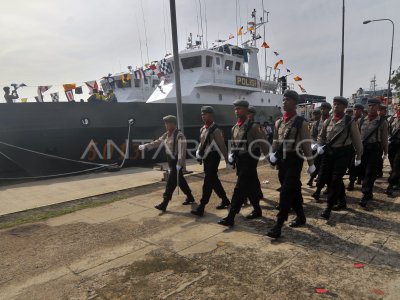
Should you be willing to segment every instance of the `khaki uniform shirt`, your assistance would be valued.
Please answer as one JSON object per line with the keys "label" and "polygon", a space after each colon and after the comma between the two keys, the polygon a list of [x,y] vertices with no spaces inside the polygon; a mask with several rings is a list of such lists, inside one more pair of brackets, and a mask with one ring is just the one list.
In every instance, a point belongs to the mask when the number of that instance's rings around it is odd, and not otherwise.
{"label": "khaki uniform shirt", "polygon": [[324,122],[321,120],[317,120],[319,121],[314,121],[310,122],[310,128],[309,126],[310,132],[310,133],[312,140],[316,142],[321,128],[323,127],[319,125]]}
{"label": "khaki uniform shirt", "polygon": [[336,122],[333,117],[328,118],[324,123],[323,127],[318,138],[318,144],[322,146],[328,144],[338,133],[342,132],[338,138],[334,142],[331,146],[333,148],[340,148],[346,146],[348,146],[352,144],[356,152],[356,156],[357,160],[361,160],[361,158],[363,151],[363,147],[357,123],[352,120],[350,126],[350,130],[343,130],[346,125],[345,123],[346,115],[343,118]]}
{"label": "khaki uniform shirt", "polygon": [[[160,138],[150,143],[144,145],[146,150],[151,150],[156,149],[162,145],[164,145],[167,156],[173,158],[178,159],[177,165],[181,166],[185,166],[186,150],[187,146],[186,143],[186,139],[180,130],[177,134],[176,140],[174,141],[174,137],[176,129],[171,133],[167,132],[163,134]],[[174,149],[174,144],[175,142],[175,153],[172,153]]]}
{"label": "khaki uniform shirt", "polygon": [[[298,115],[296,115],[290,119],[285,123],[282,118],[276,121],[275,125],[273,143],[272,148],[273,148],[272,152],[276,152],[283,141],[284,143],[284,151],[288,153],[291,152],[295,152],[298,144],[301,142],[301,149],[304,155],[307,159],[309,165],[313,165],[313,161],[311,158],[312,154],[311,145],[311,138],[309,129],[306,121],[303,121],[298,133],[296,127],[292,128],[293,123]],[[285,139],[286,135],[290,129],[290,135]]]}
{"label": "khaki uniform shirt", "polygon": [[[223,156],[226,162],[228,161],[228,153],[227,148],[225,144],[223,133],[221,129],[217,128],[210,134],[210,136],[206,146],[205,147],[205,156],[208,152],[213,151],[219,151]],[[200,142],[198,150],[202,148],[205,142],[210,128],[212,128],[215,124],[216,123],[212,123],[207,129],[204,125],[200,131]]]}
{"label": "khaki uniform shirt", "polygon": [[389,127],[389,133],[391,137],[394,135],[392,134],[396,134],[396,135],[393,140],[393,138],[392,138],[392,142],[394,141],[398,143],[400,142],[400,118],[394,117],[393,116],[390,120]]}
{"label": "khaki uniform shirt", "polygon": [[[361,137],[363,142],[367,144],[376,143],[381,143],[382,149],[385,155],[388,153],[388,123],[385,117],[382,121],[381,121],[381,117],[379,115],[378,117],[371,121],[369,121],[368,117],[364,118],[360,129],[361,131]],[[365,140],[370,133],[377,127],[380,121],[381,123],[379,129],[366,140]]]}
{"label": "khaki uniform shirt", "polygon": [[[248,148],[251,144],[252,149],[260,148],[262,153],[266,156],[269,152],[269,148],[264,134],[259,124],[253,123],[251,128],[247,134],[247,141],[246,150],[241,150],[238,152],[242,154],[248,152]],[[250,122],[249,120],[246,120],[244,124],[240,127],[236,124],[232,129],[232,139],[234,142],[236,148],[242,139],[243,140],[244,133]],[[259,141],[261,142],[254,142]]]}

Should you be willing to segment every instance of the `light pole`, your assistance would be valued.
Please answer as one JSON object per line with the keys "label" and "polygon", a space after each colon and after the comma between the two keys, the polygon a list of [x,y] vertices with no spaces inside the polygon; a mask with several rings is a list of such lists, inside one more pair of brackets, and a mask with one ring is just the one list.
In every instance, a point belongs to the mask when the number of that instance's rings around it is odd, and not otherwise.
{"label": "light pole", "polygon": [[340,88],[340,96],[343,96],[343,89],[344,71],[344,42],[345,24],[345,0],[343,0],[342,15],[342,44],[341,63],[341,69]]}
{"label": "light pole", "polygon": [[390,96],[391,90],[391,82],[392,64],[393,53],[394,37],[394,22],[390,19],[377,19],[375,20],[367,20],[363,22],[363,24],[367,24],[372,22],[383,21],[388,21],[392,23],[392,36],[391,49],[390,64],[389,73],[388,88],[387,95],[388,101]]}

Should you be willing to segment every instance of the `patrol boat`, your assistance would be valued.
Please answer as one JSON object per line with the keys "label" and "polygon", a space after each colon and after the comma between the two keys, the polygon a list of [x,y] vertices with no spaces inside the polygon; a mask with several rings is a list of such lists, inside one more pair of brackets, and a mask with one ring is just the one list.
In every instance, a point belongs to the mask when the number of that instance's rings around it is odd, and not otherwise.
{"label": "patrol boat", "polygon": [[[163,131],[162,117],[169,114],[176,115],[176,98],[173,63],[173,57],[167,57],[159,67],[165,71],[164,76],[160,78],[155,74],[136,79],[132,70],[130,79],[122,77],[122,73],[112,76],[115,83],[115,93],[120,103],[48,103],[0,104],[0,179],[34,179],[76,174],[101,169],[112,166],[133,166],[164,159],[162,156],[153,161],[151,153],[141,154],[136,147],[142,142],[159,137]],[[230,138],[230,128],[236,121],[232,104],[235,99],[245,99],[258,110],[257,121],[261,123],[273,121],[281,115],[280,105],[283,94],[279,93],[280,85],[277,80],[265,80],[260,77],[257,54],[259,49],[251,45],[240,47],[228,44],[208,49],[191,46],[181,51],[179,56],[181,72],[183,103],[183,119],[185,134],[188,139],[198,139],[199,129],[202,125],[199,108],[204,105],[214,105],[219,126],[225,131],[226,138]],[[109,89],[110,80],[101,80],[104,91]]]}

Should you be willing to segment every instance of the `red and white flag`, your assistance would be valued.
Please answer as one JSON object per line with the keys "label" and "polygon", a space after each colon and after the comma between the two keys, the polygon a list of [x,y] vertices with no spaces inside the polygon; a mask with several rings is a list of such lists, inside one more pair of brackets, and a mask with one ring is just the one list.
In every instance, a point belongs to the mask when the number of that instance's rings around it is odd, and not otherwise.
{"label": "red and white flag", "polygon": [[96,80],[92,81],[85,82],[86,85],[89,89],[89,94],[93,94],[93,89],[99,90],[99,87]]}
{"label": "red and white flag", "polygon": [[65,91],[65,95],[66,95],[68,101],[70,102],[74,101],[74,94],[73,90],[67,90],[69,91]]}
{"label": "red and white flag", "polygon": [[49,85],[51,86],[38,86],[38,91],[37,89],[38,95],[38,100],[36,101],[40,102],[43,102],[43,93],[50,89],[53,86]]}

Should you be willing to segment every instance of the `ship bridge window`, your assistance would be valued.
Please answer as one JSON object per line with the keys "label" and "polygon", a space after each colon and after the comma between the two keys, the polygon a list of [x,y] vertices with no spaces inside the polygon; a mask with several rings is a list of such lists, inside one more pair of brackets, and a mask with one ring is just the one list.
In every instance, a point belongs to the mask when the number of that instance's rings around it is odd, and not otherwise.
{"label": "ship bridge window", "polygon": [[202,57],[200,56],[192,56],[194,57],[190,57],[182,58],[181,60],[183,69],[187,69],[198,68],[202,66]]}
{"label": "ship bridge window", "polygon": [[238,48],[234,47],[232,49],[232,55],[238,55],[243,56],[244,54],[244,52],[242,48]]}
{"label": "ship bridge window", "polygon": [[216,57],[216,64],[219,65],[220,65],[220,58],[218,57]]}
{"label": "ship bridge window", "polygon": [[236,62],[235,66],[235,70],[238,71],[241,69],[241,63],[240,62]]}
{"label": "ship bridge window", "polygon": [[211,56],[206,56],[206,67],[210,67],[208,68],[212,67],[213,61],[213,57]]}
{"label": "ship bridge window", "polygon": [[141,80],[139,79],[134,79],[134,87],[138,88],[141,87]]}
{"label": "ship bridge window", "polygon": [[225,63],[224,69],[227,70],[232,70],[233,68],[233,61],[229,60],[226,60]]}

